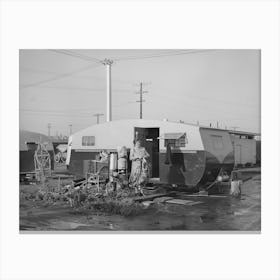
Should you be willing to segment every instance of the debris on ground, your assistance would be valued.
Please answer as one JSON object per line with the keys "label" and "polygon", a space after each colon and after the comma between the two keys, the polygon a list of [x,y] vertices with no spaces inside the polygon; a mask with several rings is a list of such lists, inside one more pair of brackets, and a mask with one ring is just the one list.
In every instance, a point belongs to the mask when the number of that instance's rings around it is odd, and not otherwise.
{"label": "debris on ground", "polygon": [[155,203],[163,203],[168,200],[172,199],[172,197],[168,196],[161,196],[163,197],[158,197],[153,200]]}
{"label": "debris on ground", "polygon": [[25,200],[40,201],[44,201],[46,205],[55,205],[58,203],[68,205],[76,211],[91,211],[109,214],[116,214],[126,216],[137,215],[148,209],[157,208],[164,204],[174,205],[189,206],[203,203],[203,202],[189,200],[187,196],[205,196],[209,197],[209,191],[205,190],[194,193],[197,189],[185,189],[182,191],[180,186],[173,187],[159,184],[148,183],[144,188],[144,196],[135,193],[134,188],[129,187],[128,181],[126,176],[122,174],[114,174],[113,180],[109,180],[103,183],[96,183],[85,178],[73,179],[66,180],[61,181],[56,178],[48,178],[34,185],[31,192],[21,191],[20,198]]}
{"label": "debris on ground", "polygon": [[250,230],[260,229],[260,191],[261,177],[258,175],[244,183],[240,199],[232,198],[230,194],[230,182],[222,188],[227,188],[228,192],[217,193],[213,186],[210,194],[206,192],[190,192],[190,188],[179,186],[175,189],[169,185],[164,185],[157,182],[148,184],[144,188],[144,196],[136,195],[134,189],[123,185],[115,188],[114,184],[110,184],[110,191],[105,184],[100,185],[99,191],[95,184],[87,184],[85,177],[74,181],[73,178],[64,178],[59,181],[57,177],[50,177],[44,182],[37,182],[33,185],[22,183],[20,187],[20,205],[21,209],[20,224],[20,230],[50,230],[54,229],[69,230],[117,230],[121,229],[128,230],[148,229],[153,230],[172,230],[176,229],[210,230],[214,229],[229,230],[239,229]]}
{"label": "debris on ground", "polygon": [[148,208],[152,203],[153,205],[154,201],[147,200],[149,201],[143,201],[142,204],[145,208]]}
{"label": "debris on ground", "polygon": [[167,203],[176,204],[182,205],[186,205],[190,206],[203,203],[204,202],[198,201],[185,200],[181,199],[172,199],[164,201]]}

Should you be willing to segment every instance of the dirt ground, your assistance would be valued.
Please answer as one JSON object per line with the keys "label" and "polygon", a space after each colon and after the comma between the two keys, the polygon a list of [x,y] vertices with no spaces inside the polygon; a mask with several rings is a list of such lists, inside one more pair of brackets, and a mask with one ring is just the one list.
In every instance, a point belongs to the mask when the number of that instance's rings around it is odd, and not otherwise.
{"label": "dirt ground", "polygon": [[[26,200],[20,200],[20,232],[47,231],[135,231],[154,231],[158,230],[173,231],[201,231],[205,230],[222,231],[261,231],[261,177],[259,169],[243,170],[245,175],[253,178],[244,183],[242,187],[242,194],[240,198],[234,198],[227,195],[218,195],[200,196],[192,195],[182,192],[177,193],[176,198],[185,201],[185,205],[172,204],[167,202],[154,203],[148,206],[149,202],[143,211],[137,215],[125,217],[120,215],[111,215],[91,210],[81,210],[71,208],[67,202],[57,202],[50,205],[44,201]],[[31,192],[36,192],[38,186],[34,185],[21,185],[21,190]]]}

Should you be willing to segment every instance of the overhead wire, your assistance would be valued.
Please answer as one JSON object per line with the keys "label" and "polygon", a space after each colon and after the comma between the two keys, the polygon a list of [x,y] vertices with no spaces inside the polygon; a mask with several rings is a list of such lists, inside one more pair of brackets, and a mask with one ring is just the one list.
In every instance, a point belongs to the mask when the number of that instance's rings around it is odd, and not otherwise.
{"label": "overhead wire", "polygon": [[91,93],[94,92],[101,92],[105,90],[102,88],[93,88],[79,87],[75,87],[59,86],[55,86],[41,85],[37,85],[33,87],[39,88],[42,88],[49,89],[47,88],[60,90],[64,91],[62,90],[81,91],[90,91]]}
{"label": "overhead wire", "polygon": [[[62,91],[74,91],[85,92],[89,92],[91,95],[94,91],[96,93],[100,93],[105,91],[105,88],[99,88],[81,87],[76,87],[58,86],[39,85],[37,85],[32,86],[36,88],[47,89],[54,89]],[[115,88],[114,91],[115,92],[119,94],[125,94],[129,92],[130,94],[131,90],[129,89],[127,89]]]}
{"label": "overhead wire", "polygon": [[23,89],[36,86],[53,81],[57,80],[70,76],[74,75],[74,74],[82,72],[88,70],[88,69],[97,68],[99,65],[96,66],[96,64],[92,65],[92,64],[74,71],[69,72],[57,75],[57,76],[52,77],[48,79],[42,80],[31,84],[23,85],[20,86],[20,89]]}
{"label": "overhead wire", "polygon": [[90,112],[83,114],[79,113],[81,112],[77,112],[73,114],[73,112],[52,111],[40,110],[28,110],[20,109],[22,115],[23,114],[40,115],[46,115],[52,117],[66,117],[68,116],[76,118],[86,118],[91,117],[91,112]]}
{"label": "overhead wire", "polygon": [[177,49],[179,50],[165,50],[167,51],[153,50],[158,52],[154,53],[148,53],[138,56],[139,55],[123,56],[115,57],[111,57],[112,60],[116,61],[124,59],[137,58],[153,57],[156,56],[168,55],[176,53],[185,53],[186,51],[190,52],[191,51],[195,51],[190,49],[188,50],[181,50]]}
{"label": "overhead wire", "polygon": [[77,53],[69,50],[59,49],[48,49],[49,51],[70,56],[77,58],[79,58],[83,60],[89,61],[93,61],[97,63],[102,63],[102,60],[92,57],[82,54]]}
{"label": "overhead wire", "polygon": [[125,57],[113,58],[114,61],[134,60],[144,59],[157,58],[161,57],[176,56],[191,54],[206,52],[215,51],[213,50],[206,49],[204,50],[200,50],[186,51],[170,53],[154,55],[142,56],[137,56]]}
{"label": "overhead wire", "polygon": [[[114,58],[114,61],[136,60],[142,59],[146,59],[171,56],[185,55],[189,54],[205,52],[210,51],[214,51],[212,50],[208,50],[204,49],[206,50],[199,50],[177,51],[173,53],[172,51],[168,52],[169,53],[164,53],[157,55],[152,55],[139,57],[137,56],[132,57]],[[84,68],[75,71],[62,74],[59,75],[45,80],[40,81],[30,84],[20,86],[20,89],[23,89],[36,86],[42,84],[61,79],[62,78],[67,77],[94,67],[91,65]],[[102,60],[88,56],[77,53],[69,50],[61,49],[49,49],[49,51],[70,56],[88,61],[93,61],[101,65],[102,61]]]}
{"label": "overhead wire", "polygon": [[[112,57],[112,60],[115,61],[136,60],[141,59],[157,58],[160,57],[174,56],[191,54],[205,52],[213,51],[217,51],[218,50],[204,49],[198,50],[192,49],[190,50],[182,50],[170,51],[162,53],[149,55],[143,56],[138,56],[118,57]],[[102,63],[102,59],[99,59],[89,56],[68,50],[63,49],[57,50],[53,49],[49,49],[49,51],[71,56],[85,60],[90,61],[94,61],[98,63]]]}
{"label": "overhead wire", "polygon": [[[204,97],[199,96],[189,95],[186,94],[185,96],[189,99],[200,100],[207,100],[208,103],[214,103],[214,104],[218,103],[225,104],[240,106],[244,106],[249,109],[255,109],[255,106],[251,104],[248,104],[230,100],[227,101],[227,100],[210,97]],[[159,92],[155,92],[153,93],[153,97],[163,99],[170,99],[171,101],[175,99],[169,95],[169,92],[167,92],[163,89],[162,88],[159,94]],[[181,98],[183,98],[182,95]]]}

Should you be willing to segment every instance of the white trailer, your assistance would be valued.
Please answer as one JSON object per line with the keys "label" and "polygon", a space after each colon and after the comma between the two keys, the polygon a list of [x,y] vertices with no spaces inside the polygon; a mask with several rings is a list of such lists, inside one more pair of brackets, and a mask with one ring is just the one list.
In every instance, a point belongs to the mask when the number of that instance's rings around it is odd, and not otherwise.
{"label": "white trailer", "polygon": [[231,136],[232,143],[234,148],[234,158],[235,166],[239,165],[243,165],[243,166],[247,165],[251,165],[251,166],[256,164],[256,140],[254,135],[243,132],[230,132]]}

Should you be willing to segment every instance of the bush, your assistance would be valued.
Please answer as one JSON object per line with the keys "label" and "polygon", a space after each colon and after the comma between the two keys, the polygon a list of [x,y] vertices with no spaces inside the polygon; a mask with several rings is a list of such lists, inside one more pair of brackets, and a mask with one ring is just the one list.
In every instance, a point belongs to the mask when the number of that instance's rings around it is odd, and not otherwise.
{"label": "bush", "polygon": [[110,197],[106,198],[96,198],[95,200],[91,201],[87,201],[84,206],[85,208],[99,211],[104,212],[108,214],[116,214],[124,216],[128,216],[137,215],[143,212],[144,208],[140,203],[136,202],[131,199],[124,199],[120,200],[113,198]]}

